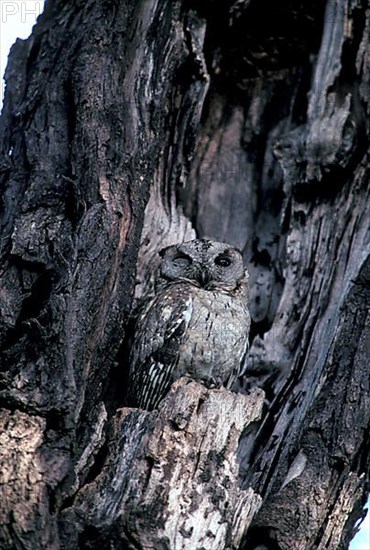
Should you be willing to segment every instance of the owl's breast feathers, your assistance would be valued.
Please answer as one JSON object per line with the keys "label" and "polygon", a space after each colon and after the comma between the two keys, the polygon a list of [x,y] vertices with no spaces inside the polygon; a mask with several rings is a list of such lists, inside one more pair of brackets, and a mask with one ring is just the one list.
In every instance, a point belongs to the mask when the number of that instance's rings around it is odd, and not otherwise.
{"label": "owl's breast feathers", "polygon": [[138,320],[135,342],[131,354],[130,382],[131,405],[149,409],[155,408],[174,380],[185,374],[212,385],[223,385],[230,387],[235,379],[240,373],[248,346],[248,336],[250,321],[246,300],[244,287],[234,289],[220,288],[206,290],[187,283],[172,283],[157,294],[151,301]]}

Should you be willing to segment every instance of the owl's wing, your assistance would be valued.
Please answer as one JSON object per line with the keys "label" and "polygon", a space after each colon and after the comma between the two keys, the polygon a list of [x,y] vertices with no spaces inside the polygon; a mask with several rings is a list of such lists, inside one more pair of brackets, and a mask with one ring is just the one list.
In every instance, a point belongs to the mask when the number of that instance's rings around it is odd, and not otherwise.
{"label": "owl's wing", "polygon": [[245,346],[241,357],[241,361],[235,363],[235,366],[225,384],[226,389],[231,389],[233,385],[239,377],[243,376],[247,368],[247,364],[246,360],[249,349],[248,339],[246,337]]}
{"label": "owl's wing", "polygon": [[131,352],[129,386],[129,394],[133,405],[150,410],[157,407],[158,403],[168,390],[172,382],[172,375],[178,361],[180,347],[189,324],[192,312],[192,300],[190,296],[168,290],[157,295],[138,319],[134,344]]}
{"label": "owl's wing", "polygon": [[243,317],[243,327],[244,325],[243,335],[240,342],[240,360],[236,361],[233,369],[230,374],[227,381],[226,380],[225,386],[227,389],[231,389],[236,380],[240,377],[244,375],[247,369],[247,357],[249,350],[249,338],[250,322],[250,317],[249,313],[247,309],[245,309]]}

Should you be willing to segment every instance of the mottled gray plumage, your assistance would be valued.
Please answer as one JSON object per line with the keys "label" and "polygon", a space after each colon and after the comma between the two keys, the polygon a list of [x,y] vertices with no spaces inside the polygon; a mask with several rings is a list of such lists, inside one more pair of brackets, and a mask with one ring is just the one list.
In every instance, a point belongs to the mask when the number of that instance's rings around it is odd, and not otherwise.
{"label": "mottled gray plumage", "polygon": [[210,387],[226,386],[230,388],[236,378],[240,375],[244,365],[244,358],[248,348],[248,338],[250,319],[247,307],[247,275],[240,251],[230,245],[206,240],[195,240],[172,246],[161,251],[162,261],[157,292],[147,305],[138,320],[130,360],[129,390],[130,404],[150,410],[157,407],[159,402],[167,392],[173,381],[184,375],[203,382]]}

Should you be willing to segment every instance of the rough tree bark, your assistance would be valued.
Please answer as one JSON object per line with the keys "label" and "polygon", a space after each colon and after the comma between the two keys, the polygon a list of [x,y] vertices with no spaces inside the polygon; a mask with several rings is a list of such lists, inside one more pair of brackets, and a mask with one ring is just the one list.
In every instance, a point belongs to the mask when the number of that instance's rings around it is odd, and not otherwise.
{"label": "rough tree bark", "polygon": [[[15,43],[6,73],[6,92],[1,121],[0,415],[1,441],[0,548],[191,548],[346,549],[369,490],[370,432],[369,324],[370,280],[369,227],[370,13],[366,0],[253,0],[193,2],[189,0],[109,0],[49,0],[29,40]],[[124,408],[125,373],[128,367],[125,350],[131,310],[150,289],[160,247],[197,236],[232,242],[243,250],[251,277],[250,309],[253,320],[245,395],[206,388],[183,379],[176,383],[157,413]],[[252,388],[255,380],[266,392]]]}

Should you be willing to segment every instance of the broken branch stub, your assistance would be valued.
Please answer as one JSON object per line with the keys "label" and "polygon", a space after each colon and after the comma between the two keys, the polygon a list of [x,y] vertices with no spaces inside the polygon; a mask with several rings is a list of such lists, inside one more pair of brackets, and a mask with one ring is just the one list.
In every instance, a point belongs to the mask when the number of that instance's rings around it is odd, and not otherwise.
{"label": "broken branch stub", "polygon": [[95,539],[113,544],[112,548],[121,547],[123,542],[131,548],[156,548],[176,550],[194,548],[213,549],[238,548],[242,537],[261,504],[261,497],[250,488],[243,490],[238,485],[237,449],[240,437],[248,425],[260,418],[265,393],[256,388],[247,396],[233,393],[223,388],[211,390],[184,377],[175,383],[157,411],[150,412],[126,408],[119,410],[115,418],[111,438],[108,443],[109,453],[103,469],[97,478],[81,491],[73,509],[79,518],[84,517],[82,531],[89,525],[94,527]]}

